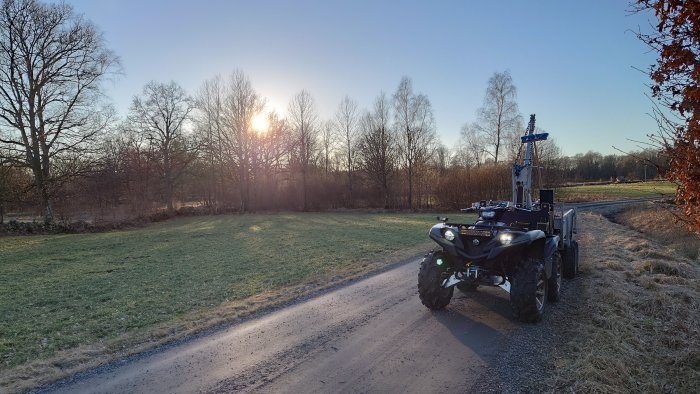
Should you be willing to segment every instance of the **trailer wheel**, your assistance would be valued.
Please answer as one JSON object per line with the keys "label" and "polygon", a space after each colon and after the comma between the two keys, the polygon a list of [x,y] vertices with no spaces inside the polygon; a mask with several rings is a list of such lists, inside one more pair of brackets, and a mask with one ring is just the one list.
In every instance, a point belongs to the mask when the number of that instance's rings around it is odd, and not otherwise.
{"label": "trailer wheel", "polygon": [[442,274],[441,270],[435,261],[442,256],[440,252],[433,252],[426,255],[421,263],[418,278],[418,287],[419,297],[423,305],[432,310],[437,310],[442,309],[449,304],[454,291],[454,286],[447,288],[442,288]]}
{"label": "trailer wheel", "polygon": [[516,269],[511,281],[510,300],[512,310],[516,319],[525,322],[533,323],[541,320],[544,312],[547,295],[547,289],[548,281],[546,277],[543,261],[535,258],[529,258],[520,263]]}
{"label": "trailer wheel", "polygon": [[557,302],[560,300],[561,283],[562,273],[562,259],[559,252],[555,251],[552,257],[552,274],[548,282],[548,301]]}
{"label": "trailer wheel", "polygon": [[563,277],[567,279],[573,279],[578,272],[578,244],[576,241],[572,241],[569,247],[565,249],[564,253],[563,264]]}

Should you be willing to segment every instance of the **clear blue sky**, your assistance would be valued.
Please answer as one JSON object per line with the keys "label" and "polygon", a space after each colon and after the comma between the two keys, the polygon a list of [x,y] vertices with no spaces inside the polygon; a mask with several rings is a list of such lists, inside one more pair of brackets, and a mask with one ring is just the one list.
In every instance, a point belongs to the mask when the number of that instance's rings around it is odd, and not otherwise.
{"label": "clear blue sky", "polygon": [[109,46],[120,57],[126,74],[108,88],[117,110],[125,116],[131,99],[150,80],[177,82],[193,94],[206,79],[240,68],[248,75],[258,92],[268,98],[270,106],[283,111],[294,94],[305,88],[315,97],[321,118],[330,118],[344,94],[356,99],[362,109],[370,107],[381,90],[393,94],[402,76],[412,77],[415,91],[427,94],[433,105],[439,136],[448,148],[456,144],[462,124],[476,120],[476,110],[481,106],[488,79],[497,71],[509,70],[518,89],[518,102],[524,117],[536,112],[539,126],[552,133],[566,156],[593,150],[606,154],[615,152],[611,146],[632,150],[638,145],[626,139],[645,140],[645,135],[654,131],[654,122],[649,118],[648,77],[632,67],[646,69],[656,58],[629,30],[649,29],[648,15],[629,15],[626,0],[562,1],[322,1],[139,0],[70,0],[66,1],[102,30]]}

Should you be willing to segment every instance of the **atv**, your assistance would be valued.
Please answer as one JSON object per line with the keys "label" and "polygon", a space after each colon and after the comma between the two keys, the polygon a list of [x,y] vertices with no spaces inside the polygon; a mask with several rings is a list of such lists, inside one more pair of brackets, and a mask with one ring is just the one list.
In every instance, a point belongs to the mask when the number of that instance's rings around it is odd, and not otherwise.
{"label": "atv", "polygon": [[462,211],[477,211],[480,217],[472,224],[450,223],[446,217],[430,229],[428,236],[442,248],[427,254],[421,263],[418,278],[418,289],[421,302],[430,309],[441,309],[449,304],[455,287],[464,292],[474,291],[480,286],[499,286],[510,293],[510,303],[515,318],[523,322],[539,322],[542,318],[546,303],[560,301],[562,278],[574,278],[578,270],[578,243],[573,239],[576,221],[575,210],[555,212],[554,195],[552,190],[540,189],[540,199],[533,203],[530,193],[533,145],[536,140],[546,139],[547,134],[534,134],[534,115],[531,116],[528,132],[521,140],[527,148],[523,164],[517,163],[513,165],[513,201],[492,203],[482,201]]}

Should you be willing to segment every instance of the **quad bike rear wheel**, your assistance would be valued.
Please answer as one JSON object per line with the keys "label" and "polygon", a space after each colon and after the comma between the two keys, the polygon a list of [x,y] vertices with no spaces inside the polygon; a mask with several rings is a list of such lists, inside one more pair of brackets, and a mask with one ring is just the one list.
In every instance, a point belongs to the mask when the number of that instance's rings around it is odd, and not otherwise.
{"label": "quad bike rear wheel", "polygon": [[577,241],[571,241],[570,246],[564,250],[563,263],[563,277],[567,279],[574,279],[579,270],[579,250]]}
{"label": "quad bike rear wheel", "polygon": [[558,251],[553,253],[552,260],[552,274],[548,282],[548,290],[547,295],[548,301],[554,302],[558,302],[560,299],[561,286],[562,272],[562,259]]}
{"label": "quad bike rear wheel", "polygon": [[418,285],[419,297],[424,306],[432,310],[437,310],[442,309],[449,304],[454,291],[454,286],[447,288],[441,286],[443,281],[442,272],[436,261],[443,258],[441,252],[431,252],[425,256],[421,263],[418,278]]}

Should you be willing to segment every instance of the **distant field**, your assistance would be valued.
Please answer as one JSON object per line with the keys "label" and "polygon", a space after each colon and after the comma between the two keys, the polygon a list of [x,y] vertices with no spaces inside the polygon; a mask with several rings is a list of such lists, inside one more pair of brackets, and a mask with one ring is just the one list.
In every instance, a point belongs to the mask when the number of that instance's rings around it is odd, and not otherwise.
{"label": "distant field", "polygon": [[[130,336],[140,333],[141,338],[164,338],[183,327],[192,328],[188,322],[210,313],[217,313],[225,318],[250,309],[252,305],[265,306],[289,299],[292,291],[318,287],[364,273],[432,248],[426,232],[436,222],[434,214],[290,213],[180,218],[135,230],[88,234],[0,238],[0,371],[37,359],[49,357],[59,351],[98,343],[108,349],[111,340],[119,339],[128,348]],[[252,302],[250,298],[261,294],[267,296]]]}
{"label": "distant field", "polygon": [[670,182],[663,182],[655,181],[653,182],[627,183],[600,185],[593,185],[564,187],[556,189],[555,194],[557,200],[572,202],[623,199],[626,198],[666,198],[671,197],[675,194],[676,185]]}

